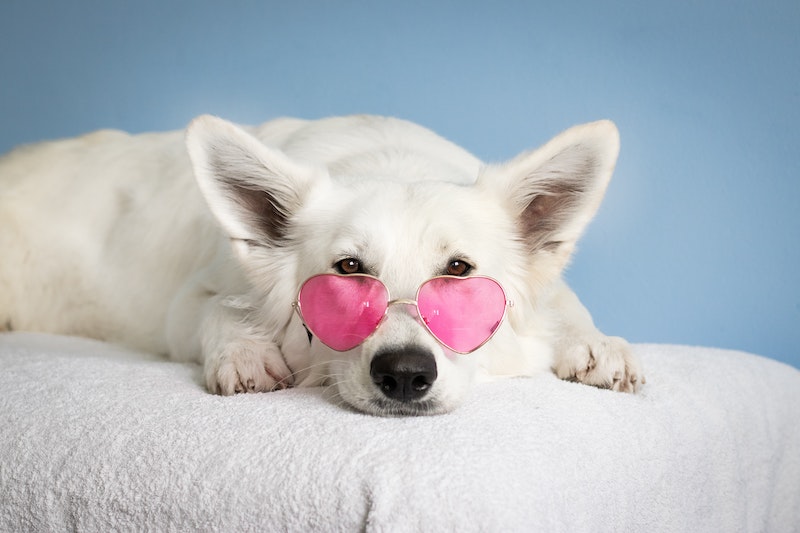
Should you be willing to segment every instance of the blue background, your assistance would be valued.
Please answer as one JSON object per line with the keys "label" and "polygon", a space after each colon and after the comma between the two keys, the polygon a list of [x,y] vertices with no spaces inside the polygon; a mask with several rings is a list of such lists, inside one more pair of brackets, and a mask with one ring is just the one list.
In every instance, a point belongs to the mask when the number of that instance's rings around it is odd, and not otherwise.
{"label": "blue background", "polygon": [[239,122],[256,123],[285,114],[309,118],[361,112],[395,115],[422,123],[489,161],[500,161],[541,143],[570,125],[602,118],[614,119],[622,132],[622,150],[617,171],[601,211],[587,233],[566,276],[605,331],[634,341],[697,344],[748,350],[800,366],[800,127],[800,1],[529,2],[409,1],[389,3],[369,1],[312,2],[180,1],[55,1],[3,0],[0,4],[0,152],[20,143],[77,134],[103,127],[139,131],[183,128],[194,115],[210,112]]}

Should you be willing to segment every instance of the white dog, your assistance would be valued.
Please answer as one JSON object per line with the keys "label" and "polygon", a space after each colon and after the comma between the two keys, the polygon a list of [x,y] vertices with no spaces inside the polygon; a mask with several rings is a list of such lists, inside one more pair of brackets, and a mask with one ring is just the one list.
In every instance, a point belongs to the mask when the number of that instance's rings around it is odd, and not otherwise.
{"label": "white dog", "polygon": [[392,118],[358,116],[310,121],[283,119],[246,129],[206,115],[190,124],[185,147],[182,132],[132,135],[104,130],[81,137],[19,148],[0,159],[0,328],[89,336],[182,360],[203,362],[207,388],[216,393],[268,391],[293,385],[330,385],[340,400],[360,410],[380,415],[443,413],[459,405],[475,378],[528,375],[551,368],[559,377],[621,391],[636,391],[644,381],[639,364],[624,339],[604,336],[560,277],[577,240],[599,206],[619,153],[617,129],[607,120],[571,128],[537,150],[525,153],[502,165],[484,165],[469,153],[418,125]]}

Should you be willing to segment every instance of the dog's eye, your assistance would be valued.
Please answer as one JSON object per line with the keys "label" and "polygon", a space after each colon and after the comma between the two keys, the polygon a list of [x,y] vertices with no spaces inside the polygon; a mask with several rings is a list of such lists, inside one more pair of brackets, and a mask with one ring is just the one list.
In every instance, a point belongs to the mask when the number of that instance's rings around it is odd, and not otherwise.
{"label": "dog's eye", "polygon": [[452,260],[448,265],[446,272],[447,275],[464,277],[474,268],[470,264],[463,261],[457,260]]}
{"label": "dog's eye", "polygon": [[363,273],[362,265],[359,260],[352,258],[346,258],[341,260],[334,265],[334,268],[341,274],[350,274]]}

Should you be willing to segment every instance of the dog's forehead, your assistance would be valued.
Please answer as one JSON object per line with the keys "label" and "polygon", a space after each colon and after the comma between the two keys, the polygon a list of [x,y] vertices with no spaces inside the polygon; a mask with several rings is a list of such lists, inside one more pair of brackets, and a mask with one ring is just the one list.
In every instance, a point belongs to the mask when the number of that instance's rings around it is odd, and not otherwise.
{"label": "dog's forehead", "polygon": [[328,229],[336,234],[331,243],[333,256],[356,255],[369,272],[380,277],[394,295],[405,297],[427,279],[443,273],[449,261],[459,259],[485,264],[496,254],[497,236],[493,228],[502,222],[497,215],[497,207],[490,204],[471,188],[447,183],[420,183],[406,184],[386,182],[360,183],[341,191],[336,219]]}

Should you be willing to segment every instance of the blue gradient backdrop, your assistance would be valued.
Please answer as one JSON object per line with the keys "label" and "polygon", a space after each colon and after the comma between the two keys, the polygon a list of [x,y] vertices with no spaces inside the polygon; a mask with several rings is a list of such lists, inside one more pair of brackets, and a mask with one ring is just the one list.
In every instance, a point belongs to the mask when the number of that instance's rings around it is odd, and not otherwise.
{"label": "blue gradient backdrop", "polygon": [[603,330],[635,341],[698,344],[747,350],[800,366],[800,59],[800,1],[553,2],[378,2],[370,1],[314,2],[198,1],[5,0],[0,3],[0,151],[17,144],[111,127],[135,132],[182,128],[195,115],[208,112],[250,124],[286,114],[309,118],[361,112],[395,115],[422,123],[492,162],[537,145],[572,124],[603,118],[614,119],[622,132],[622,150],[618,168],[601,211],[585,236],[567,276]]}

